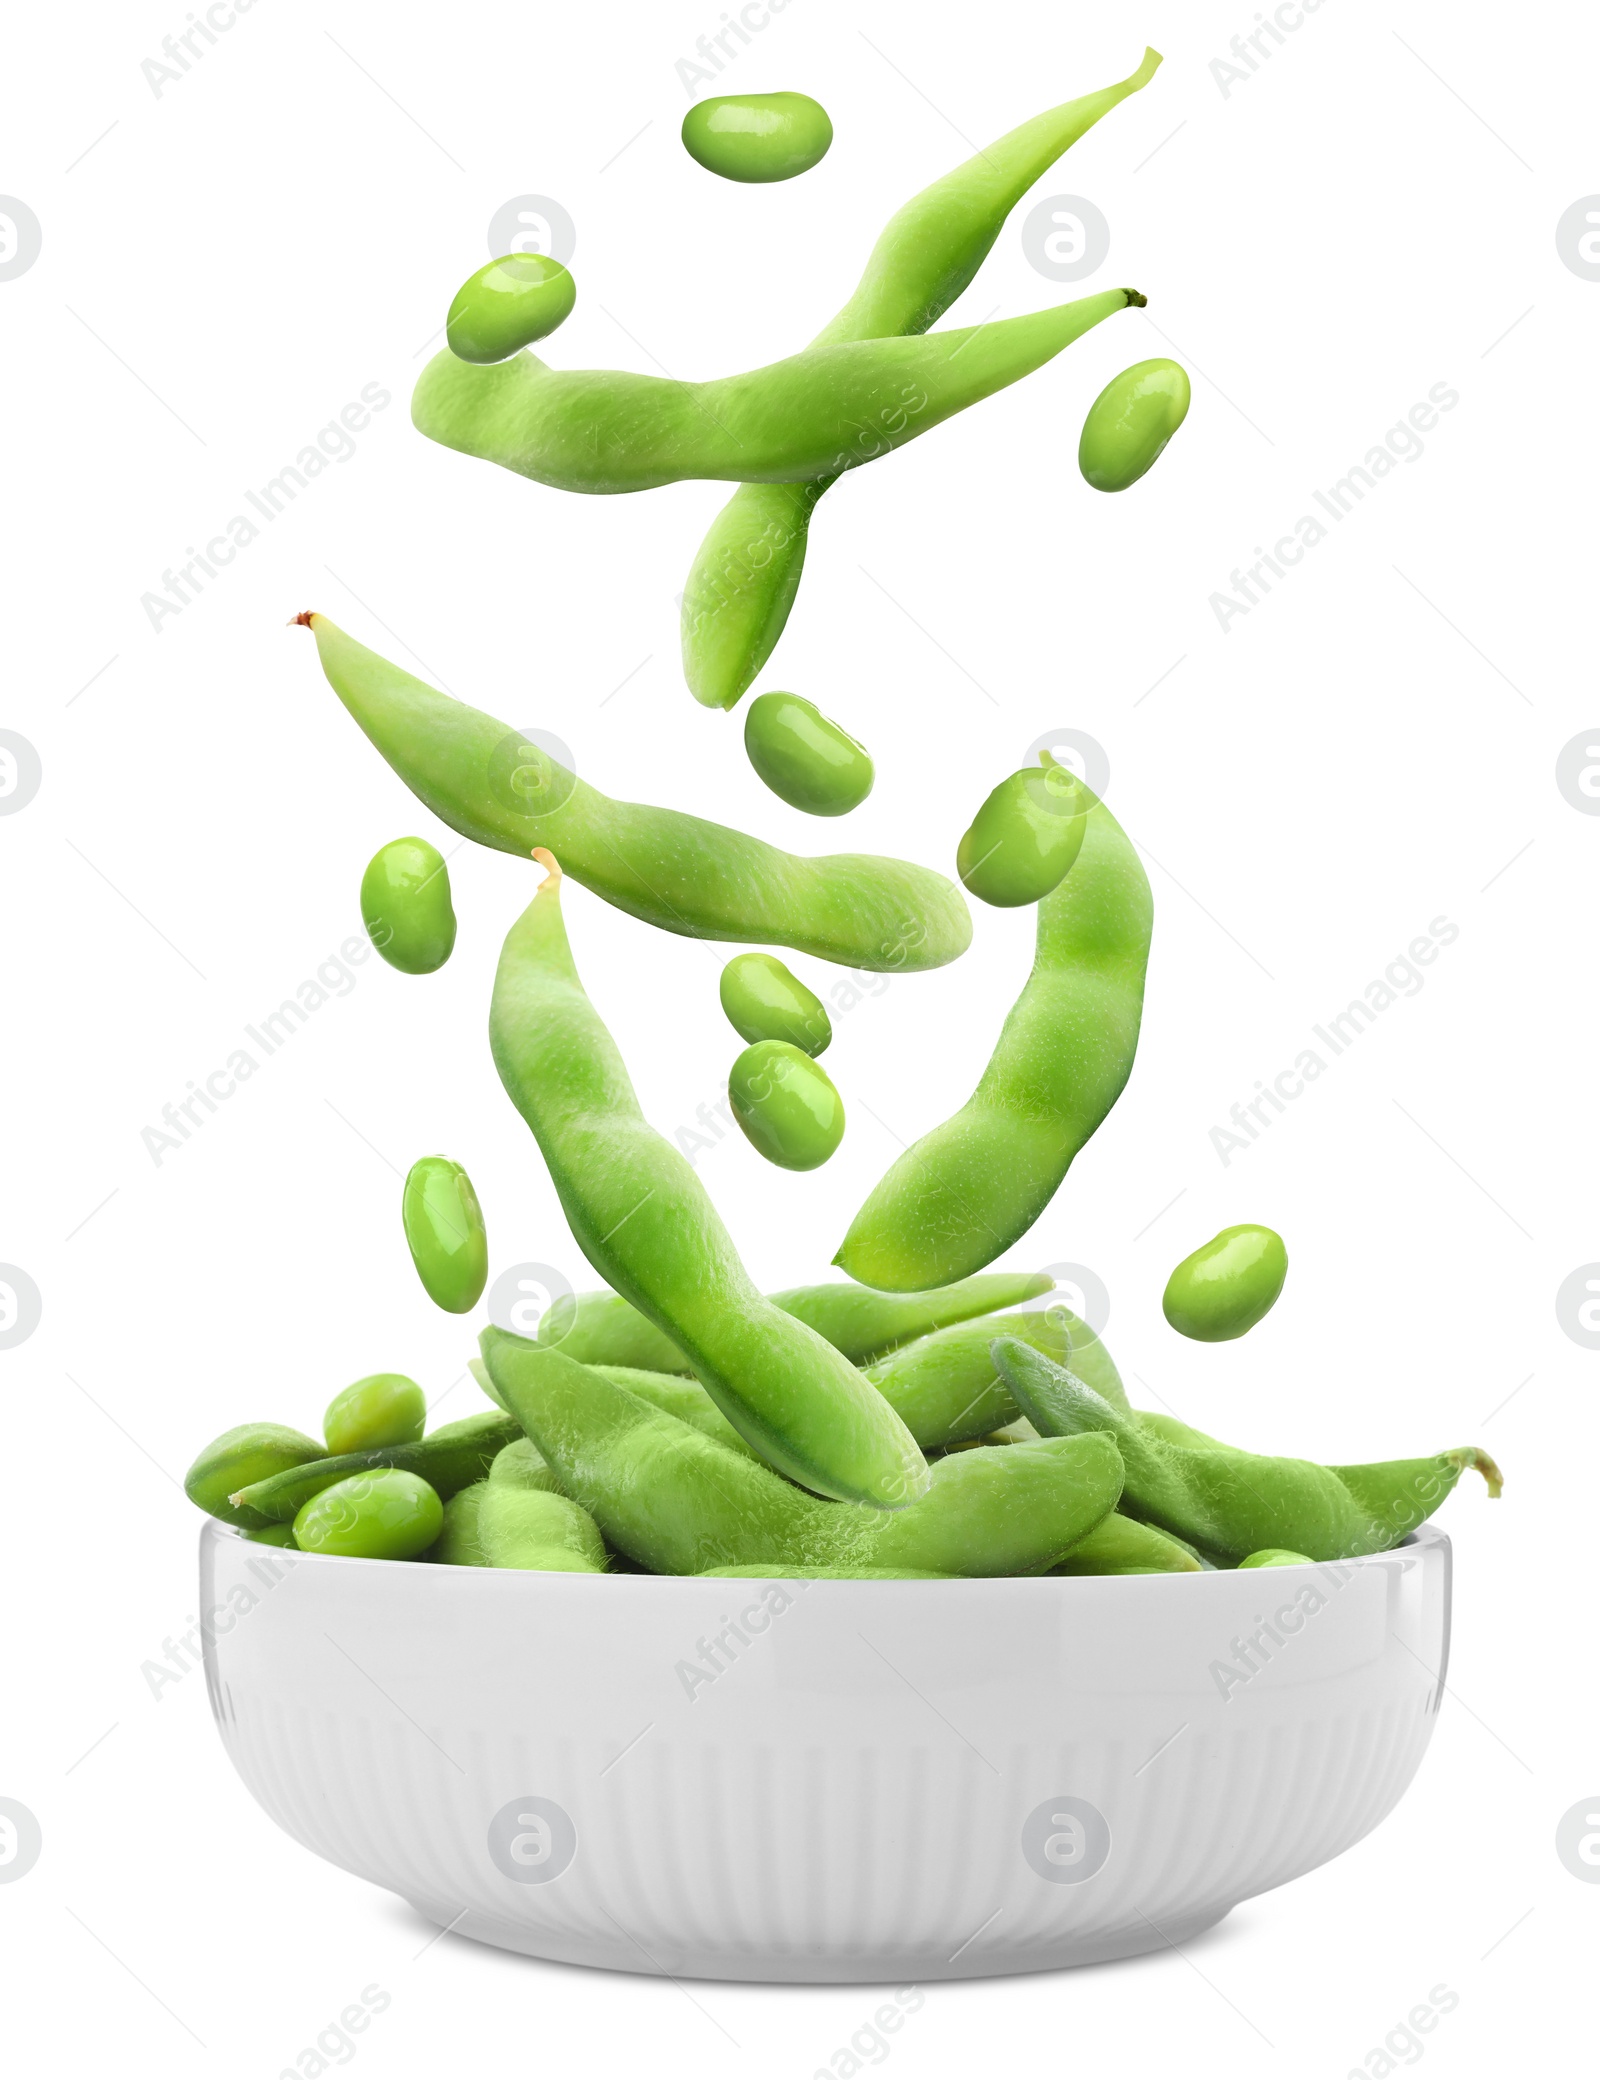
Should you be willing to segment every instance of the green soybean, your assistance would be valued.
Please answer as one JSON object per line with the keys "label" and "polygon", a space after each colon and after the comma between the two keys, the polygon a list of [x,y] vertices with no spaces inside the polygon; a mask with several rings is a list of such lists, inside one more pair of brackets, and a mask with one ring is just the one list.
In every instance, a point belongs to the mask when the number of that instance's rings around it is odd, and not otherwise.
{"label": "green soybean", "polygon": [[685,149],[701,167],[728,180],[745,184],[785,181],[812,169],[826,155],[833,138],[833,127],[825,109],[808,95],[792,92],[711,97],[696,104],[686,114],[680,131]]}
{"label": "green soybean", "polygon": [[944,1283],[980,1269],[1027,1231],[1058,1189],[1073,1158],[1107,1115],[1131,1072],[1141,1017],[1152,913],[1150,886],[1133,847],[1104,804],[1095,802],[1086,816],[1082,848],[1071,872],[1037,907],[1035,964],[973,1096],[951,1119],[927,1133],[897,1159],[858,1212],[834,1261],[855,1280],[891,1291],[909,1291]]}
{"label": "green soybean", "polygon": [[813,1056],[819,1056],[832,1041],[831,1023],[821,1001],[774,955],[748,953],[735,956],[723,969],[719,986],[720,1003],[730,1022],[746,1041],[784,1040]]}
{"label": "green soybean", "polygon": [[905,862],[854,854],[803,860],[737,831],[671,810],[610,800],[496,719],[439,693],[355,642],[320,614],[306,614],[327,680],[367,736],[414,793],[450,827],[479,843],[525,858],[539,846],[557,847],[571,877],[613,905],[660,928],[691,937],[788,946],[860,969],[911,972],[941,966],[966,951],[972,922],[960,891],[942,875]]}
{"label": "green soybean", "polygon": [[[596,1271],[677,1345],[730,1422],[771,1466],[824,1493],[889,1509],[903,1508],[928,1482],[927,1465],[905,1427],[839,1351],[757,1293],[690,1162],[646,1123],[617,1048],[579,982],[561,913],[560,872],[552,855],[540,853],[549,877],[507,937],[496,974],[490,1016],[491,1049],[504,1086],[537,1140],[574,1237]],[[504,1386],[487,1346],[483,1352],[497,1385]]]}
{"label": "green soybean", "polygon": [[810,814],[830,817],[846,814],[864,801],[874,785],[874,764],[863,746],[803,697],[782,691],[759,695],[747,711],[744,733],[745,749],[751,765],[767,787],[789,805]]}
{"label": "green soybean", "polygon": [[1239,1338],[1262,1320],[1279,1298],[1289,1267],[1285,1245],[1273,1230],[1253,1223],[1226,1228],[1184,1260],[1172,1272],[1163,1295],[1163,1312],[1170,1326],[1195,1341],[1218,1342]]}
{"label": "green soybean", "polygon": [[600,495],[642,491],[686,480],[806,482],[875,461],[1036,370],[1105,318],[1147,300],[1136,290],[1119,287],[1043,311],[925,336],[869,339],[809,348],[778,363],[710,382],[692,383],[618,370],[554,370],[526,352],[492,366],[472,365],[445,349],[423,369],[412,398],[412,424],[441,445],[492,463],[557,490]]}
{"label": "green soybean", "polygon": [[1307,1555],[1279,1548],[1268,1548],[1248,1555],[1237,1563],[1240,1569],[1267,1568],[1314,1564]]}
{"label": "green soybean", "polygon": [[309,1499],[294,1518],[294,1538],[301,1551],[346,1557],[397,1560],[413,1559],[435,1543],[443,1527],[443,1506],[437,1493],[417,1475],[390,1467],[341,1480]]}
{"label": "green soybean", "polygon": [[742,1130],[753,1147],[771,1163],[790,1170],[809,1171],[827,1161],[837,1149],[845,1129],[844,1107],[834,1084],[808,1054],[784,1040],[763,1040],[746,1049],[735,1061],[729,1080],[729,1103]]}
{"label": "green soybean", "polygon": [[957,874],[968,892],[995,907],[1014,907],[1037,902],[1057,887],[1074,863],[1082,846],[1090,798],[1072,773],[1053,762],[1016,771],[1000,783],[985,799],[957,848]]}
{"label": "green soybean", "polygon": [[1184,1545],[1151,1526],[1136,1521],[1116,1510],[1106,1518],[1048,1572],[1058,1576],[1109,1575],[1135,1575],[1157,1573],[1184,1573],[1201,1571],[1201,1563]]}
{"label": "green soybean", "polygon": [[363,874],[359,901],[365,928],[384,961],[406,974],[430,974],[444,965],[453,950],[457,929],[446,863],[435,847],[423,839],[412,837],[393,840],[376,853]]}
{"label": "green soybean", "polygon": [[575,304],[576,286],[566,267],[547,254],[521,253],[497,258],[467,278],[454,297],[447,316],[446,337],[450,353],[473,364],[496,364],[557,330]]}
{"label": "green soybean", "polygon": [[486,1229],[476,1193],[464,1168],[449,1158],[433,1155],[415,1162],[405,1180],[402,1208],[404,1230],[414,1265],[428,1296],[444,1310],[460,1314],[473,1309],[487,1282],[488,1265]]}
{"label": "green soybean", "polygon": [[609,1544],[656,1572],[688,1574],[716,1566],[762,1564],[909,1569],[968,1575],[1039,1573],[1057,1562],[1110,1512],[1121,1488],[1117,1449],[1107,1437],[1054,1439],[997,1450],[959,1453],[936,1462],[921,1499],[891,1514],[825,1501],[786,1481],[753,1458],[745,1461],[591,1369],[490,1328],[481,1339],[486,1362],[511,1407],[559,1475],[564,1490],[591,1512]]}
{"label": "green soybean", "polygon": [[445,1499],[487,1475],[498,1452],[524,1434],[514,1417],[498,1410],[491,1410],[442,1426],[415,1443],[385,1446],[334,1457],[322,1455],[249,1482],[228,1497],[234,1506],[253,1510],[261,1520],[291,1522],[308,1499],[349,1476],[390,1467],[418,1474]]}
{"label": "green soybean", "polygon": [[486,1566],[560,1572],[605,1573],[607,1552],[600,1531],[589,1513],[560,1492],[489,1480],[476,1515],[476,1536]]}
{"label": "green soybean", "polygon": [[240,1490],[285,1471],[326,1457],[324,1446],[298,1430],[274,1423],[244,1423],[221,1434],[202,1450],[184,1476],[185,1493],[200,1509],[226,1523],[257,1529],[269,1521],[272,1514],[229,1500]]}
{"label": "green soybean", "polygon": [[1080,437],[1079,464],[1082,475],[1093,488],[1108,493],[1124,490],[1148,472],[1183,422],[1190,404],[1190,382],[1184,369],[1174,361],[1157,358],[1137,363],[1115,376],[1091,405]]}
{"label": "green soybean", "polygon": [[[818,346],[920,333],[937,321],[973,279],[1015,204],[1057,159],[1108,111],[1147,83],[1162,60],[1150,49],[1129,79],[1030,119],[903,205],[878,238],[854,293],[812,344]],[[701,544],[685,586],[681,614],[682,666],[691,692],[703,705],[731,708],[754,682],[782,634],[802,577],[811,513],[837,474],[797,484],[743,483],[728,501]]]}
{"label": "green soybean", "polygon": [[426,1557],[439,1564],[479,1566],[487,1565],[477,1533],[478,1512],[488,1485],[486,1480],[480,1479],[444,1501],[441,1533]]}
{"label": "green soybean", "polygon": [[335,1396],[324,1413],[323,1428],[327,1453],[334,1456],[390,1445],[413,1443],[423,1436],[426,1418],[426,1398],[420,1386],[405,1376],[382,1373],[361,1378]]}
{"label": "green soybean", "polygon": [[1427,1518],[1471,1466],[1484,1476],[1491,1498],[1500,1495],[1501,1477],[1492,1459],[1477,1447],[1458,1448],[1424,1458],[1342,1467],[1251,1454],[1225,1447],[1191,1448],[1169,1444],[1105,1402],[1066,1369],[1014,1339],[997,1339],[994,1352],[1001,1371],[1033,1423],[1046,1437],[1100,1435],[1114,1440],[1126,1471],[1121,1510],[1228,1562],[1270,1548],[1299,1552],[1319,1562],[1389,1550]]}

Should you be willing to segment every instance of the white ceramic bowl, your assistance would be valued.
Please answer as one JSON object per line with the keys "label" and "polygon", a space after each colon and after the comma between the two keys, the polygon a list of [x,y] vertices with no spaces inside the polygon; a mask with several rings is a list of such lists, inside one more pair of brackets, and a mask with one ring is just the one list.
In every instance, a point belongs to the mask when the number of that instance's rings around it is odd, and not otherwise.
{"label": "white ceramic bowl", "polygon": [[1248,1898],[1325,1862],[1369,1832],[1391,1809],[1416,1771],[1439,1708],[1449,1636],[1450,1543],[1429,1525],[1395,1551],[1344,1565],[1168,1577],[804,1583],[530,1573],[289,1555],[208,1522],[200,1544],[209,1692],[225,1745],[250,1791],[282,1828],[325,1858],[399,1894],[441,1927],[533,1956],[633,1971],[763,1981],[909,1981],[1033,1970],[1135,1954],[1192,1937]]}

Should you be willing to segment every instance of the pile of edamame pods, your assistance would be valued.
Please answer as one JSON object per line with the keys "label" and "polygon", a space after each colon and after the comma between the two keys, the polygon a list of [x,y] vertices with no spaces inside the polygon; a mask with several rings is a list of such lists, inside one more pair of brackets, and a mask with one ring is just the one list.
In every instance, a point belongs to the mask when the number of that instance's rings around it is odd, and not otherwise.
{"label": "pile of edamame pods", "polygon": [[[420,682],[315,614],[303,614],[334,692],[393,770],[447,827],[544,871],[500,953],[489,1016],[493,1063],[549,1169],[570,1231],[605,1287],[552,1307],[533,1339],[488,1326],[470,1368],[493,1407],[426,1433],[423,1389],[395,1373],[358,1380],[328,1405],[320,1439],[276,1423],[248,1423],[214,1440],[189,1470],[187,1493],[246,1537],[324,1555],[550,1571],[923,1578],[1167,1573],[1343,1560],[1396,1545],[1475,1467],[1498,1495],[1500,1473],[1477,1447],[1354,1467],[1258,1456],[1130,1403],[1103,1339],[1050,1295],[1047,1275],[987,1269],[1033,1227],[1128,1080],[1140,1027],[1153,905],[1139,857],[1104,801],[1048,755],[992,787],[952,851],[955,874],[859,852],[807,858],[676,810],[611,799],[517,730]],[[692,385],[614,371],[554,371],[527,352],[574,308],[572,277],[548,255],[505,255],[464,283],[413,402],[414,423],[434,440],[563,491],[622,494],[697,476],[739,483],[698,556],[684,596],[684,672],[698,701],[730,709],[759,675],[796,598],[811,511],[831,482],[1024,376],[1140,294],[1120,289],[965,331],[927,332],[973,278],[1019,197],[1103,115],[1150,80],[1160,59],[1152,51],[1128,80],[1028,121],[908,203],[881,234],[853,297],[805,350],[745,375]],[[901,1155],[860,1206],[833,1260],[845,1277],[770,1295],[756,1290],[694,1167],[645,1120],[618,1048],[580,980],[561,907],[566,875],[632,918],[673,933],[911,975],[960,958],[974,931],[967,902],[1036,908],[1036,957],[973,1094]],[[832,1157],[846,1129],[843,1099],[818,1061],[833,1037],[821,1000],[774,952],[745,950],[722,971],[720,1007],[746,1046],[729,1076],[732,1107],[751,1144],[779,1168],[806,1170]],[[773,690],[751,702],[743,742],[756,775],[793,808],[831,818],[858,810],[875,780],[867,749],[801,695]],[[1253,1330],[1283,1290],[1288,1253],[1269,1227],[1228,1227],[1177,1265],[1162,1297],[1166,1321],[1186,1338],[1223,1342]],[[805,174],[834,140],[827,114],[806,95],[725,96],[689,112],[684,145],[708,172],[758,185]],[[468,1315],[483,1297],[490,1259],[482,1208],[461,1164],[434,1154],[407,1175],[400,1222],[423,1288],[441,1309]],[[426,838],[384,844],[361,879],[362,919],[385,960],[408,977],[433,974],[451,957],[457,929],[445,860]],[[1116,376],[1089,408],[1078,448],[1085,483],[1115,494],[1142,480],[1184,419],[1190,385],[1174,362],[1145,361]]]}

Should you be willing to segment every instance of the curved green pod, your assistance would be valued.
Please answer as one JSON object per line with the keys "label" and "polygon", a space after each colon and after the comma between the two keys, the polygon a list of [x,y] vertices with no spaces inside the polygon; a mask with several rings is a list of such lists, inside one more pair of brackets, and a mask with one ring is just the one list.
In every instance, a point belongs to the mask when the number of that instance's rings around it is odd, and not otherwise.
{"label": "curved green pod", "polygon": [[482,1566],[486,1564],[477,1534],[478,1511],[487,1488],[487,1481],[481,1479],[444,1501],[441,1533],[425,1557],[438,1564]]}
{"label": "curved green pod", "polygon": [[485,1566],[556,1572],[605,1573],[607,1565],[605,1545],[597,1524],[587,1511],[562,1493],[490,1480],[476,1510],[475,1535]]}
{"label": "curved green pod", "polygon": [[969,893],[996,907],[1016,907],[1038,902],[1060,884],[1079,855],[1091,798],[1073,773],[1054,762],[1021,769],[1000,782],[984,800],[957,849],[958,878]]}
{"label": "curved green pod", "polygon": [[925,336],[865,340],[815,347],[763,368],[696,384],[618,370],[554,370],[526,352],[492,366],[470,364],[444,349],[422,372],[412,398],[412,424],[437,443],[566,492],[606,495],[647,490],[686,480],[805,482],[870,463],[1036,370],[1109,315],[1147,300],[1135,289],[1117,288],[1043,311]]}
{"label": "curved green pod", "polygon": [[748,1043],[770,1039],[786,1041],[814,1057],[823,1053],[832,1040],[831,1022],[820,1000],[777,957],[756,952],[735,956],[723,969],[719,985],[719,1001],[731,1024]]}
{"label": "curved green pod", "polygon": [[845,1112],[839,1093],[824,1070],[802,1049],[782,1040],[763,1040],[746,1049],[735,1061],[729,1077],[729,1104],[741,1129],[757,1152],[779,1167],[801,1172],[816,1169],[836,1152],[845,1130]]}
{"label": "curved green pod", "polygon": [[439,1427],[416,1443],[385,1446],[335,1457],[321,1456],[249,1482],[228,1498],[234,1506],[254,1510],[264,1520],[290,1523],[309,1498],[349,1476],[390,1467],[417,1474],[446,1501],[461,1489],[486,1477],[498,1452],[524,1434],[515,1418],[496,1409]]}
{"label": "curved green pod", "polygon": [[[1162,59],[1148,48],[1138,69],[1121,83],[1032,117],[903,205],[876,241],[854,294],[811,344],[817,346],[923,332],[940,318],[973,279],[1016,203],[1056,160],[1114,106],[1148,83]],[[728,501],[702,541],[685,585],[681,611],[682,666],[691,692],[704,705],[729,709],[748,691],[782,634],[802,577],[811,512],[836,475],[798,484],[743,483]]]}
{"label": "curved green pod", "polygon": [[399,971],[410,974],[433,973],[443,966],[454,948],[457,928],[446,863],[435,847],[419,837],[392,840],[374,855],[362,877],[359,904],[366,932],[384,960]]}
{"label": "curved green pod", "polygon": [[685,115],[680,134],[686,151],[701,167],[728,180],[741,183],[770,183],[788,180],[812,169],[825,155],[833,140],[833,128],[826,110],[810,96],[788,91],[771,93],[717,96],[696,103]]}
{"label": "curved green pod", "polygon": [[363,1377],[335,1396],[324,1413],[323,1426],[327,1454],[333,1456],[389,1445],[413,1443],[422,1437],[426,1420],[426,1398],[419,1384],[402,1375],[382,1373]]}
{"label": "curved green pod", "polygon": [[327,1457],[324,1446],[300,1431],[275,1423],[245,1423],[222,1433],[200,1452],[184,1476],[184,1491],[191,1502],[220,1521],[255,1530],[273,1520],[270,1513],[229,1500],[239,1491],[281,1473]]}
{"label": "curved green pod", "polygon": [[587,1367],[490,1329],[481,1338],[485,1360],[510,1406],[561,1478],[563,1489],[591,1512],[610,1546],[658,1573],[689,1574],[724,1565],[866,1566],[984,1576],[1039,1573],[1067,1555],[1114,1507],[1122,1482],[1117,1449],[1108,1437],[1053,1439],[996,1450],[963,1452],[937,1462],[918,1501],[891,1513],[867,1510],[810,1495],[754,1459],[742,1459]]}
{"label": "curved green pod", "polygon": [[1185,419],[1191,396],[1188,374],[1173,360],[1157,358],[1134,364],[1112,379],[1090,407],[1081,433],[1078,458],[1081,473],[1092,488],[1109,493],[1124,490],[1148,472]]}
{"label": "curved green pod", "polygon": [[789,805],[809,814],[832,817],[850,812],[869,796],[874,780],[873,761],[863,746],[802,696],[776,691],[760,695],[747,710],[744,733],[746,756],[763,783]]}
{"label": "curved green pod", "polygon": [[576,295],[575,282],[566,267],[549,255],[527,252],[496,258],[467,278],[455,295],[447,315],[446,336],[450,353],[473,364],[495,364],[554,332],[572,311]]}
{"label": "curved green pod", "polygon": [[686,1423],[725,1448],[748,1458],[755,1454],[696,1378],[620,1366],[600,1365],[594,1368],[605,1378]]}
{"label": "curved green pod", "polygon": [[1017,1338],[1062,1363],[1068,1360],[1098,1381],[1114,1406],[1127,1407],[1121,1383],[1104,1347],[1068,1309],[1058,1306],[1043,1311],[993,1314],[947,1327],[911,1343],[866,1368],[866,1376],[889,1401],[925,1452],[985,1437],[1014,1422],[1019,1408],[991,1353],[996,1337]]}
{"label": "curved green pod", "polygon": [[1236,1562],[1268,1548],[1291,1551],[1324,1562],[1389,1550],[1433,1513],[1470,1466],[1483,1474],[1491,1499],[1501,1492],[1501,1476],[1493,1460],[1478,1447],[1458,1448],[1424,1458],[1345,1467],[1251,1454],[1226,1447],[1188,1448],[1166,1442],[1109,1405],[1062,1366],[1014,1339],[996,1343],[996,1360],[1017,1398],[1043,1436],[1100,1435],[1114,1440],[1125,1468],[1122,1511],[1225,1561]]}
{"label": "curved green pod", "polygon": [[897,1159],[857,1213],[835,1261],[855,1280],[892,1291],[916,1290],[975,1272],[1027,1232],[1059,1187],[1072,1160],[1108,1113],[1131,1073],[1141,1016],[1153,911],[1149,884],[1134,848],[1102,802],[1089,809],[1080,854],[1063,882],[1038,905],[1035,963],[971,1100],[950,1119],[926,1134]]}
{"label": "curved green pod", "polygon": [[500,1450],[491,1465],[487,1479],[492,1483],[542,1491],[559,1492],[559,1480],[530,1439],[522,1437]]}
{"label": "curved green pod", "polygon": [[1259,1323],[1277,1302],[1289,1268],[1285,1245],[1274,1230],[1255,1224],[1242,1224],[1225,1229],[1177,1265],[1168,1279],[1162,1302],[1165,1318],[1174,1329],[1193,1340],[1216,1342],[1237,1339]]}
{"label": "curved green pod", "polygon": [[1119,1510],[1112,1513],[1071,1550],[1065,1558],[1048,1571],[1054,1576],[1119,1575],[1202,1572],[1200,1561],[1185,1546],[1155,1528],[1127,1516]]}
{"label": "curved green pod", "polygon": [[[550,875],[506,938],[495,980],[490,1017],[490,1043],[503,1084],[539,1144],[574,1237],[599,1274],[677,1344],[726,1417],[764,1459],[797,1481],[844,1500],[899,1510],[924,1490],[929,1476],[921,1452],[890,1409],[840,1353],[756,1291],[690,1162],[646,1122],[617,1048],[579,982],[560,911],[560,871],[549,853],[538,854]],[[483,1353],[497,1384],[504,1386],[487,1345]]]}
{"label": "curved green pod", "polygon": [[443,1503],[432,1487],[418,1475],[396,1468],[381,1468],[337,1481],[306,1501],[293,1520],[295,1545],[303,1552],[354,1558],[405,1560],[416,1558],[437,1542],[443,1527]]}
{"label": "curved green pod", "polygon": [[486,1228],[475,1190],[463,1165],[441,1155],[419,1159],[407,1173],[402,1196],[402,1219],[408,1247],[422,1285],[436,1305],[452,1313],[466,1313],[475,1306],[487,1282],[488,1266]]}
{"label": "curved green pod", "polygon": [[321,614],[303,614],[297,620],[312,630],[326,679],[371,742],[416,795],[448,825],[475,842],[526,858],[536,847],[558,848],[565,873],[619,909],[667,931],[698,938],[789,946],[831,961],[874,971],[921,971],[957,959],[971,941],[971,919],[960,891],[940,873],[905,862],[853,853],[804,860],[737,831],[668,809],[619,802],[602,795],[504,723],[438,692],[354,641]]}

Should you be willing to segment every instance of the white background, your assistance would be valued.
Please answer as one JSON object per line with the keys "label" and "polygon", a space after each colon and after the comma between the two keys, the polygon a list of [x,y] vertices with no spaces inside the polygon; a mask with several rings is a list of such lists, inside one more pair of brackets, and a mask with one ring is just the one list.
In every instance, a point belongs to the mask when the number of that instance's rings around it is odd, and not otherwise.
{"label": "white background", "polygon": [[[743,824],[796,849],[875,848],[945,867],[980,796],[1051,727],[1087,730],[1112,760],[1111,803],[1147,855],[1158,910],[1143,1042],[1127,1095],[1011,1262],[1089,1264],[1114,1295],[1108,1340],[1140,1396],[1240,1440],[1340,1461],[1481,1441],[1508,1472],[1501,1504],[1463,1488],[1446,1512],[1459,1563],[1451,1692],[1420,1779],[1375,1836],[1174,1956],[1019,1980],[936,1987],[891,2050],[896,2073],[1057,2072],[1111,2059],[1134,2072],[1346,2074],[1441,1981],[1460,1996],[1420,2054],[1429,2071],[1480,2075],[1534,2062],[1574,2026],[1600,1901],[1555,1855],[1557,1821],[1600,1790],[1588,1625],[1597,1363],[1557,1322],[1557,1286],[1600,1252],[1593,1202],[1593,884],[1600,825],[1556,789],[1557,753],[1597,721],[1591,630],[1596,284],[1561,263],[1557,219],[1594,190],[1594,24],[1574,7],[1513,35],[1484,10],[1327,0],[1225,94],[1210,66],[1256,18],[1250,4],[965,11],[791,0],[714,85],[817,94],[838,134],[817,171],[777,188],[719,183],[682,153],[680,60],[721,20],[717,5],[322,7],[260,0],[158,96],[141,73],[184,6],[32,10],[12,26],[0,185],[38,215],[42,256],[1,288],[8,429],[6,726],[37,748],[43,787],[1,830],[11,977],[1,1256],[38,1282],[43,1323],[4,1363],[6,1690],[0,1789],[39,1816],[44,1855],[0,1900],[15,2069],[279,2074],[370,1981],[393,1995],[356,2058],[373,2075],[466,2068],[811,2075],[871,2016],[871,1989],[695,1988],[545,1966],[429,1934],[406,1909],[278,1834],[231,1775],[195,1672],[152,1692],[148,1673],[194,1612],[194,1516],[174,1483],[206,1437],[252,1416],[312,1426],[340,1384],[397,1367],[467,1414],[472,1326],[433,1310],[407,1264],[398,1181],[417,1154],[448,1150],[478,1183],[496,1265],[538,1258],[590,1284],[484,1044],[492,963],[532,875],[501,854],[451,851],[461,938],[447,970],[416,982],[375,961],[159,1165],[140,1137],[354,932],[363,863],[403,831],[452,845],[340,711],[292,614],[305,606],[509,722],[554,730],[597,786]],[[1168,61],[1035,191],[1090,197],[1112,224],[1111,258],[1087,285],[1047,283],[1026,262],[1018,212],[950,323],[1134,282],[1150,296],[1030,378],[828,495],[790,630],[762,682],[806,692],[875,750],[878,789],[846,828],[813,824],[764,792],[730,718],[695,706],[677,671],[675,594],[725,487],[692,483],[633,498],[569,498],[428,445],[408,426],[408,391],[500,204],[534,191],[571,212],[579,299],[552,360],[713,376],[792,352],[846,298],[879,226],[905,198],[1034,111],[1127,74],[1148,39]],[[964,1099],[1029,962],[1029,915],[983,910],[971,954],[839,1017],[829,1064],[851,1114],[840,1155],[803,1178],[772,1171],[734,1134],[701,1156],[700,1172],[762,1283],[821,1277],[853,1209],[897,1149]],[[579,966],[663,1131],[717,1098],[736,1044],[716,1005],[720,950],[654,933],[574,888],[568,915]],[[1220,1225],[1254,1218],[1285,1233],[1293,1266],[1281,1305],[1242,1345],[1183,1344],[1159,1315],[1166,1271]],[[1121,499],[1090,492],[1074,461],[1083,411],[1117,368],[1165,352],[1191,367],[1194,409],[1156,473]],[[1439,916],[1460,929],[1424,980],[1227,1166],[1209,1135]],[[1441,382],[1460,403],[1267,599],[1223,633],[1209,600]],[[393,396],[355,445],[157,634],[140,602],[372,382]]]}

